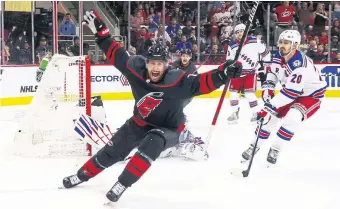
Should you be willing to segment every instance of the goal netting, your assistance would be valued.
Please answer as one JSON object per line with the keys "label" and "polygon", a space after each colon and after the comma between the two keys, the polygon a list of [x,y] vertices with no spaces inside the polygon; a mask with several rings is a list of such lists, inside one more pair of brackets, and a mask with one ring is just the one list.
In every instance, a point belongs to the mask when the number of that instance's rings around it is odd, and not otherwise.
{"label": "goal netting", "polygon": [[85,113],[91,116],[91,102],[90,61],[87,56],[68,57],[63,55],[56,54],[52,58],[47,67],[38,86],[38,89],[33,97],[32,101],[20,122],[15,138],[15,154],[23,156],[36,157],[74,156],[83,156],[92,154],[90,146],[83,142],[75,135],[74,128],[74,120],[77,119],[80,113]]}

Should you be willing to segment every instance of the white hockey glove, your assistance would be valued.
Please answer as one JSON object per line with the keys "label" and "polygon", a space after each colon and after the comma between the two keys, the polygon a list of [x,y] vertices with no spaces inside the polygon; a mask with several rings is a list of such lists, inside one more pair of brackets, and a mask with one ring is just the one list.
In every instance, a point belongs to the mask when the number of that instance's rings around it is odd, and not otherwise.
{"label": "white hockey glove", "polygon": [[83,25],[85,25],[89,27],[95,36],[95,38],[97,42],[106,38],[110,36],[110,32],[108,28],[106,26],[104,22],[100,16],[98,15],[96,11],[92,10],[90,11],[86,11],[84,16]]}
{"label": "white hockey glove", "polygon": [[275,84],[274,82],[270,80],[267,80],[263,82],[262,89],[263,89],[262,94],[262,98],[264,102],[265,103],[269,103],[270,101],[274,96]]}

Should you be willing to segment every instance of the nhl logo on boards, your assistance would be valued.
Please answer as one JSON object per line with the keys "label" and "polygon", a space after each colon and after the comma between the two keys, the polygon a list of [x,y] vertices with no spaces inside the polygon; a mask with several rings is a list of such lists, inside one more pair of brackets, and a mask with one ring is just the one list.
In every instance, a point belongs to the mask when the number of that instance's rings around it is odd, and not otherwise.
{"label": "nhl logo on boards", "polygon": [[122,74],[120,77],[120,81],[123,87],[124,86],[130,86],[128,79]]}

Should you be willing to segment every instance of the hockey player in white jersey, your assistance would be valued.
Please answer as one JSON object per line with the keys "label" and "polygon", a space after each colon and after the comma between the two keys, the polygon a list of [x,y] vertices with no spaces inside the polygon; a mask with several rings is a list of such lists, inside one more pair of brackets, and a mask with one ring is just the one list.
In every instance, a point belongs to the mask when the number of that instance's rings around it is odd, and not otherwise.
{"label": "hockey player in white jersey", "polygon": [[[326,89],[326,84],[321,77],[318,70],[315,67],[312,60],[297,50],[301,40],[301,36],[299,32],[295,30],[286,30],[280,34],[278,42],[279,51],[274,57],[265,81],[263,84],[263,93],[262,97],[265,103],[264,107],[258,114],[259,121],[263,121],[261,130],[255,130],[255,136],[249,148],[242,153],[243,162],[249,160],[253,151],[257,133],[259,131],[259,138],[255,153],[259,150],[266,140],[267,141],[273,129],[279,122],[283,123],[277,132],[267,156],[268,165],[272,165],[277,162],[278,154],[283,148],[285,144],[289,143],[298,129],[300,124],[315,114],[320,109],[321,100],[324,96]],[[279,81],[282,86],[282,90],[274,97],[274,88]]]}
{"label": "hockey player in white jersey", "polygon": [[[253,113],[251,120],[252,122],[256,122],[257,113],[258,109],[257,108],[258,102],[255,93],[256,92],[257,74],[262,77],[264,77],[260,75],[265,75],[265,71],[264,67],[260,65],[259,61],[270,61],[271,57],[270,53],[263,42],[255,37],[248,37],[245,42],[238,60],[242,63],[243,67],[241,78],[231,79],[229,88],[230,94],[230,104],[232,108],[232,115],[228,119],[228,123],[236,123],[239,118],[239,98],[238,100],[239,93],[244,92],[244,96],[248,101]],[[234,30],[237,40],[229,43],[227,54],[227,59],[234,59],[241,40],[246,26],[243,24],[237,24]]]}

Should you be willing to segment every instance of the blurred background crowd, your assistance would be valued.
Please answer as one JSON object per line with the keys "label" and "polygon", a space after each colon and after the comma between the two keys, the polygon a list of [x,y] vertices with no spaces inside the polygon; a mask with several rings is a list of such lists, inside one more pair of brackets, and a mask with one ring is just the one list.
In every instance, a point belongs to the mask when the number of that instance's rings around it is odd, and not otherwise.
{"label": "blurred background crowd", "polygon": [[[237,23],[247,21],[249,12],[253,2],[194,1],[190,2],[180,1],[159,1],[127,2],[119,1],[83,2],[81,7],[77,1],[63,2],[57,2],[57,12],[58,44],[53,48],[53,3],[49,1],[31,3],[24,1],[18,2],[6,1],[1,4],[0,50],[1,64],[10,65],[38,64],[48,52],[64,54],[68,56],[79,56],[82,48],[83,54],[91,57],[92,64],[107,63],[106,58],[95,45],[94,37],[84,26],[82,34],[79,29],[82,25],[80,19],[82,12],[91,9],[96,9],[105,19],[113,37],[124,47],[134,54],[145,55],[149,46],[158,41],[168,46],[172,62],[179,57],[179,52],[183,49],[191,49],[193,62],[209,64],[218,64],[224,62],[228,43],[234,39],[233,29]],[[299,30],[302,35],[300,49],[316,62],[340,62],[340,2],[315,2],[286,1],[282,2],[262,2],[258,9],[250,31],[250,36],[256,36],[264,42],[273,54],[277,51],[277,39],[282,30],[291,29]]]}

